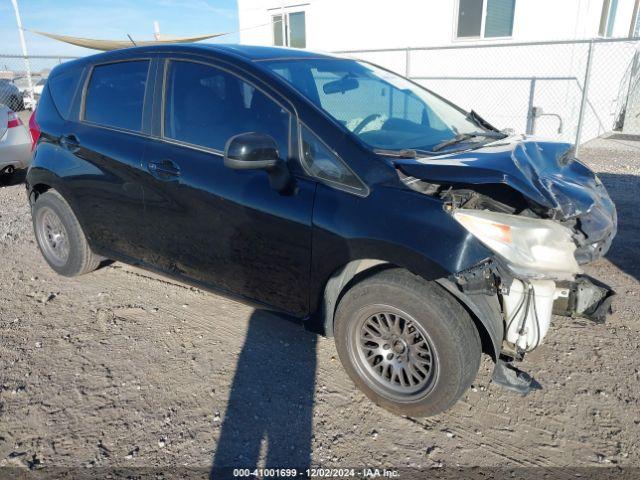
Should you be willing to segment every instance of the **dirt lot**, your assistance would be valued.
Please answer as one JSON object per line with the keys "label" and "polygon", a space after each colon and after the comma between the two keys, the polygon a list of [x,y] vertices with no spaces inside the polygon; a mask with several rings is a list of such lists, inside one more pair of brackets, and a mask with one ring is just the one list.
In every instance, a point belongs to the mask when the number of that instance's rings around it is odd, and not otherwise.
{"label": "dirt lot", "polygon": [[637,205],[640,188],[640,141],[598,140],[582,151],[582,158],[600,173],[618,205],[620,222],[619,235],[608,257],[589,267],[588,272],[613,286],[618,293],[614,314],[604,326],[583,321],[555,318],[545,344],[527,357],[521,366],[540,381],[544,388],[524,398],[489,384],[490,362],[486,358],[474,386],[452,410],[432,419],[397,418],[370,403],[351,383],[338,362],[332,339],[320,338],[287,321],[216,296],[117,263],[78,279],[57,277],[42,260],[34,240],[22,185],[0,187],[0,467],[195,467],[259,465],[345,467],[431,467],[438,466],[569,467],[640,466],[640,256],[640,210]]}

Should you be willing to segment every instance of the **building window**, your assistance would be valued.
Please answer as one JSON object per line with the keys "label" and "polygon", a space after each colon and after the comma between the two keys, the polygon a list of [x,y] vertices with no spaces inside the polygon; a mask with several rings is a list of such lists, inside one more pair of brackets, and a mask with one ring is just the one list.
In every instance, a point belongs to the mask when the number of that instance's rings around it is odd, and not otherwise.
{"label": "building window", "polygon": [[638,37],[640,34],[640,0],[635,0],[631,23],[629,33],[629,37]]}
{"label": "building window", "polygon": [[305,12],[296,12],[289,14],[290,45],[291,47],[298,48],[306,48],[306,43]]}
{"label": "building window", "polygon": [[616,11],[617,13],[618,0],[603,0],[603,6],[599,28],[599,35],[602,37],[612,37],[615,21]]}
{"label": "building window", "polygon": [[491,38],[508,37],[512,36],[515,10],[515,4],[516,0],[458,0],[457,25],[457,38]]}
{"label": "building window", "polygon": [[305,12],[292,12],[288,13],[272,15],[273,39],[274,46],[286,46],[296,48],[306,48],[306,33]]}
{"label": "building window", "polygon": [[273,35],[273,42],[274,46],[284,46],[284,42],[283,40],[284,36],[283,32],[282,15],[272,15]]}

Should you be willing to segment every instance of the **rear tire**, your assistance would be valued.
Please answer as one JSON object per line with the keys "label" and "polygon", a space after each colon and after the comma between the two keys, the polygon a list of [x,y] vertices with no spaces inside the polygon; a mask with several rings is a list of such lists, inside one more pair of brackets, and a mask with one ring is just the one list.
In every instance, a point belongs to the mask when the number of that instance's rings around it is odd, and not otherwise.
{"label": "rear tire", "polygon": [[334,331],[338,354],[347,372],[357,386],[374,402],[393,413],[410,416],[430,416],[444,411],[453,405],[471,385],[478,371],[481,358],[481,340],[473,321],[463,307],[435,282],[429,282],[405,270],[393,268],[376,273],[351,288],[340,301],[336,313]]}
{"label": "rear tire", "polygon": [[11,184],[12,181],[15,174],[15,168],[12,166],[8,166],[6,167],[0,171],[0,181],[3,185],[7,185]]}
{"label": "rear tire", "polygon": [[95,270],[103,259],[92,252],[76,216],[67,202],[59,193],[52,189],[39,195],[32,209],[32,219],[36,238],[39,247],[45,259],[52,269],[61,275],[71,277],[84,274]]}

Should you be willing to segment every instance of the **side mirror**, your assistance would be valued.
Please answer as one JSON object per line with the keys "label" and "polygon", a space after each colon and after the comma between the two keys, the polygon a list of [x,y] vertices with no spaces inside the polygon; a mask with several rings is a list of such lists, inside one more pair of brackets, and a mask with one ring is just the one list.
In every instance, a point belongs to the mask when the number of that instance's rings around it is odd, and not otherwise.
{"label": "side mirror", "polygon": [[282,195],[290,195],[295,193],[295,183],[286,162],[280,158],[276,141],[270,135],[254,132],[248,132],[231,137],[226,144],[224,154],[224,165],[229,168],[239,170],[264,170],[268,172],[270,186]]}
{"label": "side mirror", "polygon": [[253,132],[249,132],[233,136],[226,143],[224,154],[224,165],[229,168],[241,170],[254,169],[269,170],[275,168],[280,161],[277,145],[274,139],[269,135]]}

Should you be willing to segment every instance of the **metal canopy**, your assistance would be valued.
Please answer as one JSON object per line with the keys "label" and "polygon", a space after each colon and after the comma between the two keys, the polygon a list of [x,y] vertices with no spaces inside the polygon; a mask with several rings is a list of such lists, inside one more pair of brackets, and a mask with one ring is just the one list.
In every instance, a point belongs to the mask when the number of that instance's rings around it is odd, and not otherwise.
{"label": "metal canopy", "polygon": [[[82,47],[96,50],[107,51],[131,47],[135,45],[131,40],[122,41],[118,40],[111,40],[91,39],[61,35],[37,31],[33,32],[56,40]],[[194,37],[181,37],[160,39],[148,41],[134,41],[136,46],[144,46],[170,44],[185,43],[191,43],[225,35],[228,33],[219,33]]]}

